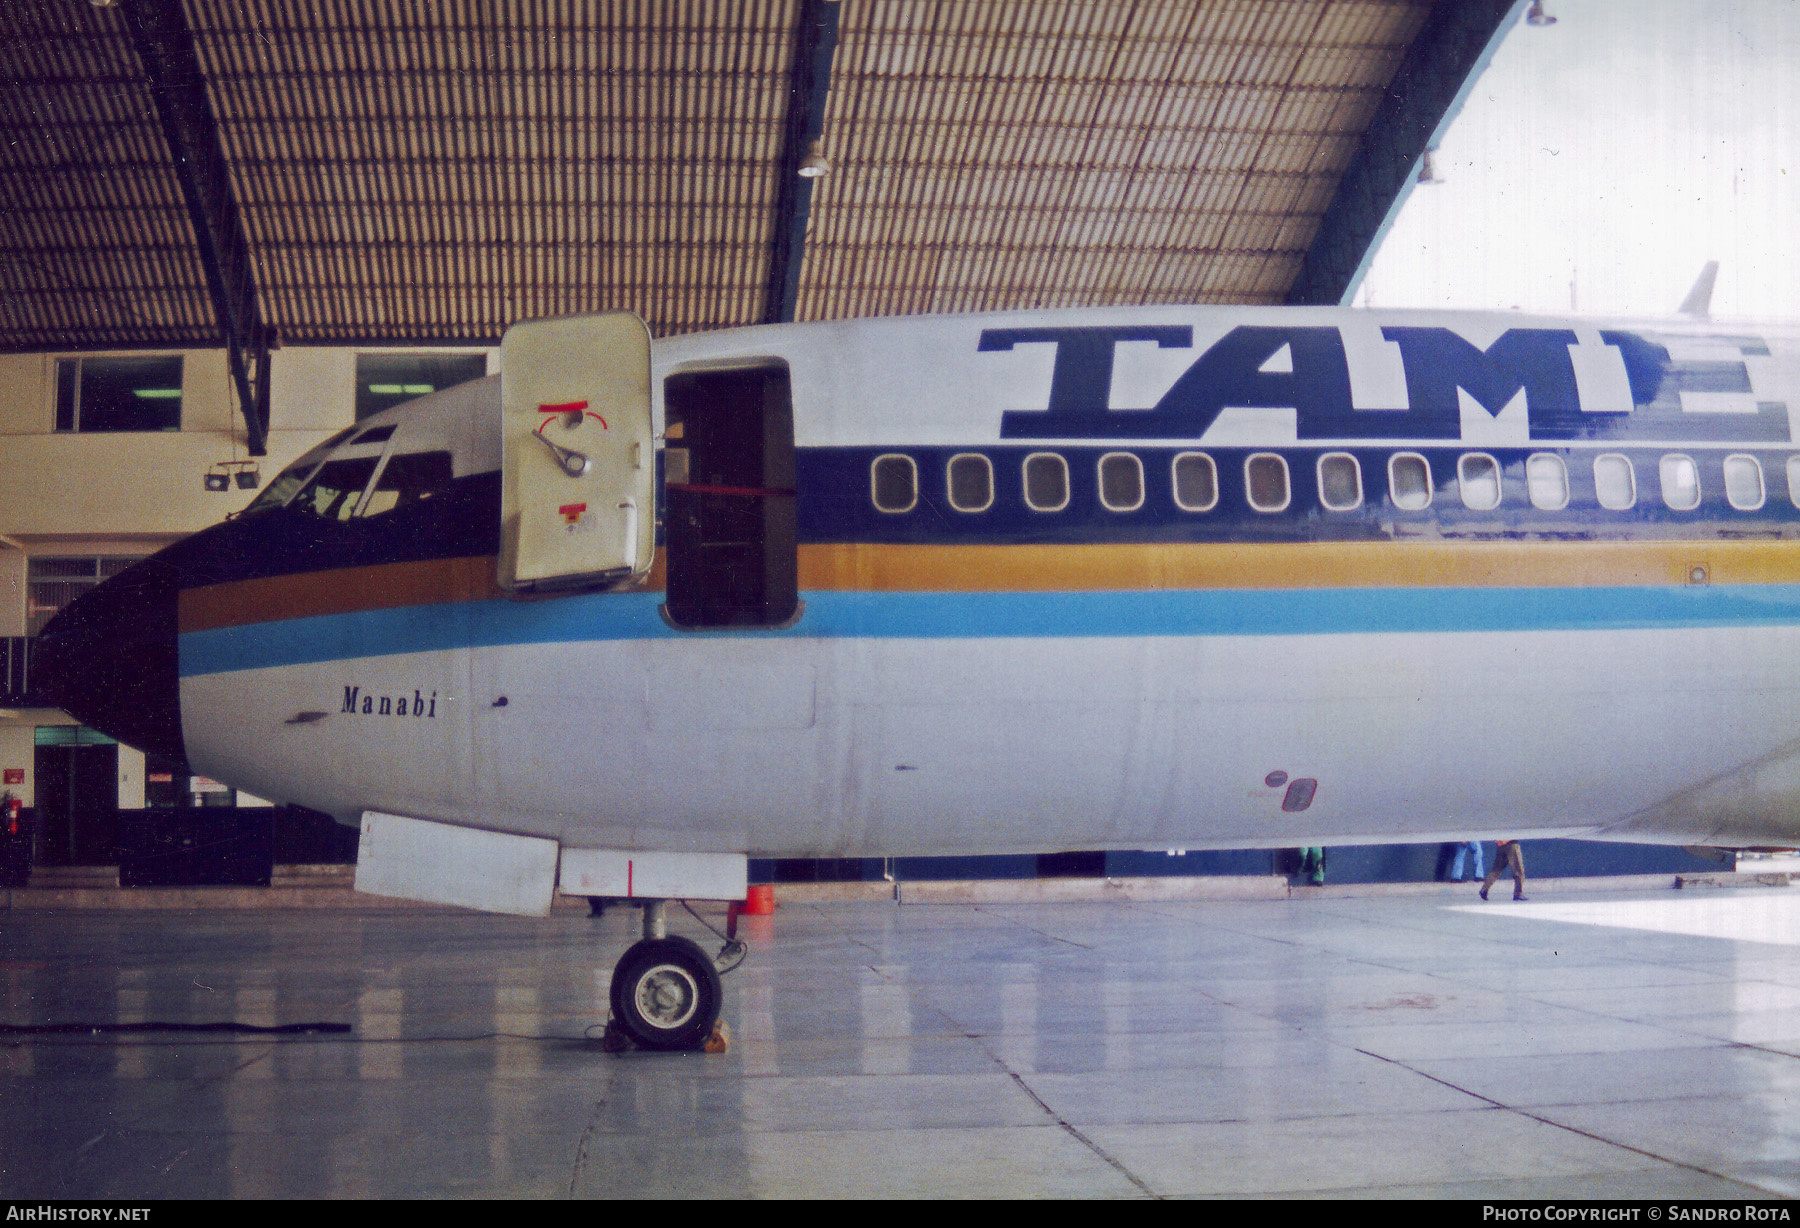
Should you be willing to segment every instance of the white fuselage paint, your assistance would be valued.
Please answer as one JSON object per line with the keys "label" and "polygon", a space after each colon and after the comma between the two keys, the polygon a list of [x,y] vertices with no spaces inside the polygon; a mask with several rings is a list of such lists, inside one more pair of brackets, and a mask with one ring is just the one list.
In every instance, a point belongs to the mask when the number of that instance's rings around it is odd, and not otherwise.
{"label": "white fuselage paint", "polygon": [[[1707,782],[1724,765],[1777,758],[1792,746],[1791,716],[1800,697],[1800,629],[1758,627],[1650,631],[1405,633],[1117,639],[704,639],[542,644],[382,657],[188,678],[181,694],[198,771],[280,796],[305,776],[312,804],[344,813],[381,809],[553,838],[572,846],[819,856],[1296,844],[1592,832]],[[438,695],[430,718],[342,712],[345,687],[364,695]],[[1319,780],[1316,798],[1303,813],[1284,813],[1269,772]],[[1721,825],[1693,817],[1644,837],[1705,842]],[[273,726],[273,740],[245,745],[232,729]],[[306,708],[329,714],[308,724],[283,723]]]}

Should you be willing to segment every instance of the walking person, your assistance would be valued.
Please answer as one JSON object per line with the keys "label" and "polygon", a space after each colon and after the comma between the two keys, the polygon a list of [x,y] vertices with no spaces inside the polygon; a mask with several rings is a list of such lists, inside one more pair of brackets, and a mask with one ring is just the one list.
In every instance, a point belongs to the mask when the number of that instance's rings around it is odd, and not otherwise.
{"label": "walking person", "polygon": [[1493,884],[1510,869],[1515,881],[1513,900],[1522,902],[1528,898],[1524,895],[1525,877],[1521,844],[1516,840],[1497,840],[1494,864],[1485,877],[1479,893],[1481,898],[1485,901]]}
{"label": "walking person", "polygon": [[1473,859],[1470,879],[1484,877],[1484,856],[1480,840],[1457,843],[1451,870],[1451,879],[1456,882],[1465,882],[1464,868],[1465,862],[1471,854]]}

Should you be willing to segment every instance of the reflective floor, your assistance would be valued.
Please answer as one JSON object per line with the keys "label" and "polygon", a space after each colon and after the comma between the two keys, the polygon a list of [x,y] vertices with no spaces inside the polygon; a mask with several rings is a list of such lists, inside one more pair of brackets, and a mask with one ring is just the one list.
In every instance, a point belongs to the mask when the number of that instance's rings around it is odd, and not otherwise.
{"label": "reflective floor", "polygon": [[[0,1022],[348,1022],[350,1036],[250,1037],[199,1035],[0,1037],[0,1197],[531,1196],[1148,1196],[1751,1197],[1800,1192],[1800,892],[1776,889],[1626,895],[1519,904],[1431,897],[1273,902],[1003,906],[786,905],[773,917],[746,920],[752,955],[726,982],[732,1049],[723,1055],[606,1054],[582,1032],[604,1018],[609,965],[635,931],[635,913],[525,920],[442,913],[0,913]],[[676,931],[703,934],[679,912]]]}

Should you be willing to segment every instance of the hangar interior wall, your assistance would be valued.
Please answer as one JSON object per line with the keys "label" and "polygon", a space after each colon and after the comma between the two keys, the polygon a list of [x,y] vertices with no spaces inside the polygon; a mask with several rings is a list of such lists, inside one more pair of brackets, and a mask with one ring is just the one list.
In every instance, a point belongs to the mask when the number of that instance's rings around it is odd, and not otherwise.
{"label": "hangar interior wall", "polygon": [[[257,492],[232,486],[225,493],[204,490],[203,476],[220,462],[248,460],[244,432],[223,350],[182,350],[180,429],[157,431],[57,431],[58,359],[132,357],[147,351],[0,354],[0,561],[0,637],[25,637],[30,627],[30,558],[143,556],[246,507]],[[307,449],[355,421],[355,383],[358,354],[407,352],[394,348],[307,347],[278,350],[272,354],[267,456],[255,459],[261,487]],[[0,767],[23,772],[23,780],[0,786],[29,807],[37,805],[34,738],[39,727],[71,725],[71,718],[56,709],[7,706],[0,700]],[[118,808],[144,807],[146,768],[142,753],[119,747]],[[489,371],[497,370],[498,350],[430,348],[421,353],[485,353]],[[240,805],[268,804],[239,793]]]}

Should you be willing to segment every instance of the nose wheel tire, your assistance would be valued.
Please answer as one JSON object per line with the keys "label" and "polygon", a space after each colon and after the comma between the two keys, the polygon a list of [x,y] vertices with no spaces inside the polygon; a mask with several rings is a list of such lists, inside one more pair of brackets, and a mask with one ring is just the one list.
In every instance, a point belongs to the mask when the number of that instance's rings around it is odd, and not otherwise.
{"label": "nose wheel tire", "polygon": [[614,1019],[640,1047],[659,1050],[697,1049],[704,1043],[718,1017],[722,998],[720,980],[712,960],[691,940],[677,936],[642,940],[628,949],[614,968],[610,996]]}

